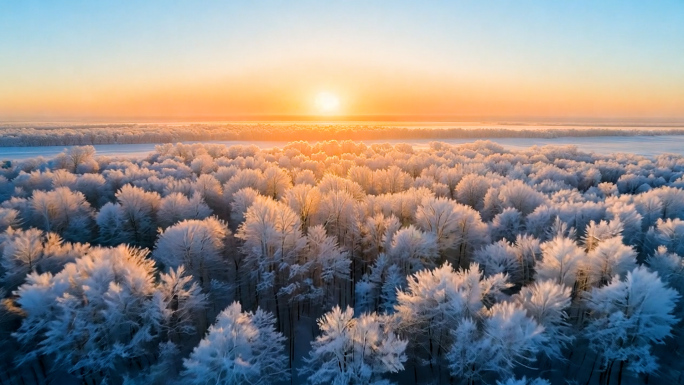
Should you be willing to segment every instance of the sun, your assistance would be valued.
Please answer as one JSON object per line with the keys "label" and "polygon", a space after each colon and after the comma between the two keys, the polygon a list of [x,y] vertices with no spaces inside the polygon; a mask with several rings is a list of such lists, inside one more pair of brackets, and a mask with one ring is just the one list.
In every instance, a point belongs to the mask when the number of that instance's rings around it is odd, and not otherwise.
{"label": "sun", "polygon": [[330,114],[337,113],[339,110],[340,103],[339,99],[336,95],[329,92],[320,92],[316,97],[315,101],[315,105],[318,112],[322,114]]}

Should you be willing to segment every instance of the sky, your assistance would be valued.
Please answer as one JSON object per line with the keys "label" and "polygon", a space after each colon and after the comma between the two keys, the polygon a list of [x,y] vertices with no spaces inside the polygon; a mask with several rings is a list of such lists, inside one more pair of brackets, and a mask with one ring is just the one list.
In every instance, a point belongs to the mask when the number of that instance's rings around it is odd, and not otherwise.
{"label": "sky", "polygon": [[30,1],[0,0],[0,120],[25,119],[243,119],[291,116],[395,117],[408,120],[455,119],[620,119],[673,120],[684,119],[684,1],[376,1],[153,1]]}

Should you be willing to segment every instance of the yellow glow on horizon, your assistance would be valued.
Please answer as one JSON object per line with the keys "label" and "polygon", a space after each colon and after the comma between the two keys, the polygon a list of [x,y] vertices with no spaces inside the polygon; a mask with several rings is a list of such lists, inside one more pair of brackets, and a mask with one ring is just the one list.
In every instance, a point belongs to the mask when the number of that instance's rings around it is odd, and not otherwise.
{"label": "yellow glow on horizon", "polygon": [[338,96],[332,93],[328,92],[320,92],[316,97],[315,102],[316,108],[319,113],[326,115],[339,113],[340,103]]}
{"label": "yellow glow on horizon", "polygon": [[620,86],[610,87],[605,82],[598,88],[596,79],[570,82],[541,76],[520,76],[514,79],[473,70],[452,73],[448,77],[438,71],[420,71],[397,67],[392,72],[370,66],[357,66],[317,61],[307,67],[285,62],[279,68],[261,67],[241,71],[240,76],[227,76],[216,82],[211,74],[175,77],[164,74],[132,82],[122,74],[108,78],[106,83],[72,81],[66,84],[64,79],[54,77],[53,81],[26,85],[9,82],[0,87],[0,118],[45,119],[100,117],[113,120],[147,118],[227,119],[254,116],[265,119],[271,116],[319,116],[323,120],[338,116],[403,116],[411,120],[432,120],[432,116],[475,117],[482,119],[505,119],[500,117],[551,117],[610,118],[615,117],[680,118],[684,99],[684,91],[674,83],[665,85],[623,82]]}

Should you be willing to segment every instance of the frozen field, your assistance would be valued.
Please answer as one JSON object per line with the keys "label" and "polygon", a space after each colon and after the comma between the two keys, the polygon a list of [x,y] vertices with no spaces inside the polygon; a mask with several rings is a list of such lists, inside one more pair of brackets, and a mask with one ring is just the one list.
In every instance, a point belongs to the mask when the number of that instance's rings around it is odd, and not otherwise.
{"label": "frozen field", "polygon": [[[501,138],[491,140],[502,145],[506,148],[519,150],[533,146],[557,145],[555,146],[575,145],[580,151],[593,152],[604,155],[621,152],[649,156],[655,156],[660,154],[669,153],[684,155],[684,136],[673,135],[671,136],[628,136],[582,137],[569,137],[548,139],[538,138]],[[15,160],[31,158],[40,156],[53,157],[69,147],[61,146],[42,146],[40,147],[0,147],[0,160]],[[95,146],[98,155],[117,156],[129,156],[144,155],[154,150],[155,144],[108,144]],[[406,142],[418,147],[426,146],[430,141],[440,141],[452,144],[466,143],[475,141],[475,139],[427,139],[423,140],[365,140],[366,144],[379,143],[399,143]],[[219,143],[227,145],[239,145],[254,144],[261,148],[269,148],[282,146],[287,142],[271,141],[250,142],[246,141],[213,141],[207,143]]]}

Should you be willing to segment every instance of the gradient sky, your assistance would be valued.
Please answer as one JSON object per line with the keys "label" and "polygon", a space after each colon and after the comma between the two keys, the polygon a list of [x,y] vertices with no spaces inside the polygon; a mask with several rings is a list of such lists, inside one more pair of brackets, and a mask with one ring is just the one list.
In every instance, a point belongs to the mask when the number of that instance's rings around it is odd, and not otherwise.
{"label": "gradient sky", "polygon": [[246,115],[317,115],[315,99],[321,91],[338,95],[341,115],[436,115],[492,117],[625,118],[684,119],[684,1],[338,1],[24,1],[0,0],[0,119],[175,117],[223,118]]}

